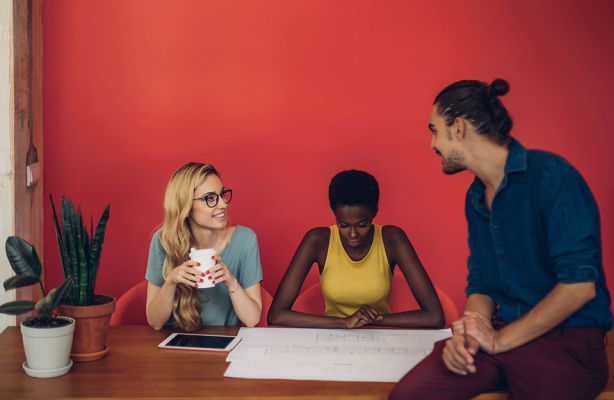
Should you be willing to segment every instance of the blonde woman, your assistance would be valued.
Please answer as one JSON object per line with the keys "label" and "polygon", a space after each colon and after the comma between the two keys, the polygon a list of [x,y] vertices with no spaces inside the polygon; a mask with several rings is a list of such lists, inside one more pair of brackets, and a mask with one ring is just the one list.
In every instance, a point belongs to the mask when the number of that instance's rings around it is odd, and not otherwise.
{"label": "blonde woman", "polygon": [[[250,229],[240,225],[230,226],[228,218],[228,207],[232,197],[232,190],[224,187],[219,174],[213,166],[207,164],[191,162],[178,169],[172,176],[167,187],[164,202],[164,221],[160,229],[153,235],[150,247],[146,276],[148,283],[146,312],[148,323],[158,331],[164,326],[173,325],[185,331],[192,331],[204,326],[223,326],[243,324],[251,328],[259,322],[262,304],[260,290],[262,271],[256,234]],[[214,248],[217,254],[216,263],[209,274],[203,274],[195,268],[197,262],[189,259],[189,252],[192,247],[197,249]],[[216,286],[205,289],[197,289],[197,283],[206,279],[214,281]]]}

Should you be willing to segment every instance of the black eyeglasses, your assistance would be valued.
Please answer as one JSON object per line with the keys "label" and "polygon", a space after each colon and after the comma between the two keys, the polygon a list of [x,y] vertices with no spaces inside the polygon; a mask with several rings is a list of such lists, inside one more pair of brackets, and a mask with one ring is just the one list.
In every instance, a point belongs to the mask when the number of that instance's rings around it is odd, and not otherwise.
{"label": "black eyeglasses", "polygon": [[222,198],[226,204],[230,203],[232,199],[232,189],[224,189],[218,194],[214,192],[209,192],[199,197],[193,199],[196,200],[200,200],[204,202],[208,207],[212,208],[216,207],[218,203],[220,198]]}

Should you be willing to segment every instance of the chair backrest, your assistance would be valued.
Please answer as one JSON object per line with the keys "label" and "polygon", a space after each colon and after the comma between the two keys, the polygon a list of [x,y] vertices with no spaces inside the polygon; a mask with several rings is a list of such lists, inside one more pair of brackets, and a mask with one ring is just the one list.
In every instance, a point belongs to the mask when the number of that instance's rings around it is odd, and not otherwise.
{"label": "chair backrest", "polygon": [[319,315],[323,315],[325,311],[325,307],[323,297],[321,292],[320,283],[316,283],[308,288],[306,290],[299,294],[292,307],[292,310],[300,312]]}
{"label": "chair backrest", "polygon": [[[111,326],[122,325],[147,325],[146,312],[147,281],[143,280],[131,288],[122,295],[117,301],[115,311],[112,316],[111,321]],[[257,326],[267,326],[267,314],[272,302],[272,295],[261,286],[262,308],[261,319]]]}
{"label": "chair backrest", "polygon": [[[392,312],[400,312],[418,308],[418,305],[407,283],[403,274],[395,272],[392,279],[392,283],[390,299],[390,307]],[[324,302],[321,291],[320,284],[316,283],[307,289],[298,296],[292,308],[295,311],[313,314],[324,315]],[[440,300],[446,320],[446,325],[449,325],[460,317],[457,307],[449,296],[440,288],[435,285],[435,289]]]}
{"label": "chair backrest", "polygon": [[[391,311],[396,312],[404,311],[418,308],[419,307],[405,279],[404,275],[400,272],[395,271],[392,280],[392,285],[390,299],[390,303]],[[441,303],[446,321],[446,326],[448,326],[460,317],[457,307],[448,294],[436,285],[434,285],[437,294]]]}
{"label": "chair backrest", "polygon": [[267,317],[270,307],[272,303],[273,299],[272,295],[265,289],[261,286],[261,292],[262,306],[261,317],[260,322],[256,325],[259,327],[264,327],[268,326]]}
{"label": "chair backrest", "polygon": [[122,325],[147,325],[146,311],[147,281],[143,280],[129,289],[117,299],[116,308],[111,319],[111,326]]}

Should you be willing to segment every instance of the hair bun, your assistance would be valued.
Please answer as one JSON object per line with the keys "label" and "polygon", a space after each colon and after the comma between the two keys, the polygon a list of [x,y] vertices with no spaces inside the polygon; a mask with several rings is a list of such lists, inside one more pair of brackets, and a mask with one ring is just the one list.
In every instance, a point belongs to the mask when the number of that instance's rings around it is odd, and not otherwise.
{"label": "hair bun", "polygon": [[489,96],[494,98],[495,97],[502,96],[508,93],[509,91],[509,86],[508,82],[502,79],[495,79],[488,87],[488,94]]}

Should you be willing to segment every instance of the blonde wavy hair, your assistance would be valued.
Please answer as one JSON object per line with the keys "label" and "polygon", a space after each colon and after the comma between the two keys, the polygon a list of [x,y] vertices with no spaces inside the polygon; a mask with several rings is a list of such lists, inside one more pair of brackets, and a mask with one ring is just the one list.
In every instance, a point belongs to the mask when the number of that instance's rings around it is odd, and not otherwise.
{"label": "blonde wavy hair", "polygon": [[[173,269],[187,261],[189,257],[189,253],[192,240],[190,228],[189,216],[193,203],[195,189],[203,183],[208,176],[213,175],[219,176],[218,172],[212,165],[194,162],[190,162],[177,169],[172,176],[167,186],[164,201],[164,221],[160,229],[160,242],[166,254],[163,266],[163,276],[165,280]],[[183,285],[177,285],[172,313],[177,327],[185,331],[192,331],[198,329],[202,323],[198,298],[197,289]]]}

